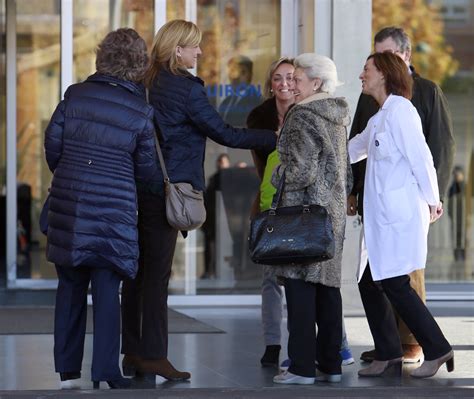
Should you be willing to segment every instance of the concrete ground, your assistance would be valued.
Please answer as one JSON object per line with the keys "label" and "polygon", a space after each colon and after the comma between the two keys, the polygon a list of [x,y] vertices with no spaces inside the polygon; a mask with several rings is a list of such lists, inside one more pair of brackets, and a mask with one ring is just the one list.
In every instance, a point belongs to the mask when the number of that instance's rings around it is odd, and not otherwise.
{"label": "concrete ground", "polygon": [[[0,335],[0,398],[44,398],[83,397],[164,398],[258,398],[361,397],[474,397],[474,313],[471,304],[458,302],[444,303],[432,302],[429,306],[455,351],[455,371],[449,374],[443,366],[435,377],[424,380],[415,380],[409,376],[409,371],[417,366],[405,365],[402,378],[393,377],[366,379],[357,377],[357,371],[364,365],[358,360],[361,352],[370,348],[372,343],[366,320],[362,315],[352,314],[345,319],[349,342],[356,360],[355,364],[343,367],[343,378],[340,384],[317,383],[311,386],[283,386],[272,383],[272,379],[278,370],[260,367],[259,360],[263,352],[263,345],[260,322],[260,309],[256,307],[181,308],[177,310],[208,324],[223,330],[225,334],[170,334],[169,357],[176,367],[191,372],[193,376],[189,382],[169,383],[158,377],[154,383],[137,382],[133,391],[111,391],[103,386],[101,391],[93,391],[90,379],[91,353],[91,335],[87,336],[83,365],[82,378],[79,382],[81,390],[73,391],[59,391],[59,378],[55,373],[52,353],[53,335]],[[281,355],[282,360],[287,355],[285,346]],[[287,334],[283,327],[283,341],[286,342]]]}

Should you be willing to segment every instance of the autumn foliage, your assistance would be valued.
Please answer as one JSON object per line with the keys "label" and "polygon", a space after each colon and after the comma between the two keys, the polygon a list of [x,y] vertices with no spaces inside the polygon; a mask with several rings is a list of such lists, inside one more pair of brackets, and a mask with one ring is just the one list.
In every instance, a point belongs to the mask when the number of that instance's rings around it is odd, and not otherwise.
{"label": "autumn foliage", "polygon": [[441,18],[438,7],[432,4],[427,4],[426,0],[373,0],[372,7],[373,12],[372,25],[373,35],[385,26],[400,26],[406,31],[412,42],[412,63],[421,75],[440,84],[448,77],[453,75],[458,67],[458,62],[452,57],[452,48],[445,42],[444,33],[444,24]]}

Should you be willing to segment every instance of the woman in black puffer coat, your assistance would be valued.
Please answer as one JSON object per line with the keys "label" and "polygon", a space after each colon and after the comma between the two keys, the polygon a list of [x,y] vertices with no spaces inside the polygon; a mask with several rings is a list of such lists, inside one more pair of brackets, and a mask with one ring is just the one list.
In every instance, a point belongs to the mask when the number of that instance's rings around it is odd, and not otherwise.
{"label": "woman in black puffer coat", "polygon": [[123,378],[118,365],[120,341],[120,308],[118,292],[120,281],[125,277],[134,278],[137,272],[138,250],[136,180],[146,182],[156,175],[158,166],[154,140],[153,109],[146,103],[144,87],[140,83],[148,62],[145,42],[133,29],[120,29],[108,34],[98,47],[96,65],[98,71],[84,82],[69,87],[53,115],[45,134],[45,150],[48,166],[54,174],[51,187],[48,220],[47,259],[55,264],[59,280],[56,303],[54,352],[56,371],[60,373],[61,382],[80,378],[86,323],[88,285],[91,281],[94,310],[94,338],[92,368],[93,382],[106,381],[113,388],[129,387],[129,380]]}

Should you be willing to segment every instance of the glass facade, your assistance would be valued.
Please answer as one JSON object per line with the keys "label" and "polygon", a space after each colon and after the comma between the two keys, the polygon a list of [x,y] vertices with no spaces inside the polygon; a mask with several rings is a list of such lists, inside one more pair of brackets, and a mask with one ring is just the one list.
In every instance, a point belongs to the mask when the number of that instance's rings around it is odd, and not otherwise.
{"label": "glass facade", "polygon": [[44,0],[33,2],[26,0],[16,0],[16,34],[17,112],[17,262],[17,278],[42,278],[53,277],[52,269],[44,259],[45,238],[38,232],[38,221],[39,213],[50,183],[51,175],[45,161],[43,145],[45,128],[60,98],[60,0]]}
{"label": "glass facade", "polygon": [[73,81],[78,82],[84,80],[91,74],[95,72],[95,50],[97,45],[109,31],[114,30],[120,27],[129,27],[135,29],[145,40],[150,49],[154,33],[154,4],[153,0],[120,1],[98,0],[75,0],[73,9],[74,27],[73,33],[74,41],[74,58]]}
{"label": "glass facade", "polygon": [[[61,96],[61,0],[56,0],[0,0],[0,177],[2,190],[0,198],[2,221],[6,215],[5,180],[7,160],[6,141],[6,106],[8,99],[6,88],[7,51],[6,46],[6,6],[15,6],[17,95],[16,104],[17,132],[17,249],[17,278],[55,280],[54,268],[45,259],[45,239],[38,230],[38,216],[52,178],[43,155],[44,129]],[[263,100],[263,88],[267,69],[270,63],[281,56],[313,51],[316,45],[315,15],[321,2],[310,0],[293,1],[271,0],[178,0],[166,2],[166,20],[194,17],[203,34],[202,54],[195,72],[204,80],[210,101],[223,118],[233,126],[245,126],[248,113]],[[472,238],[474,234],[473,186],[474,172],[473,154],[474,64],[471,44],[474,36],[474,0],[456,0],[456,8],[450,1],[438,0],[426,1],[438,9],[436,23],[444,23],[440,36],[456,67],[439,72],[428,67],[439,64],[428,57],[434,49],[416,30],[410,31],[403,3],[373,0],[373,28],[381,17],[385,24],[401,24],[413,35],[414,49],[413,63],[423,75],[439,82],[448,98],[452,114],[457,147],[455,162],[456,167],[445,204],[445,216],[431,228],[429,243],[429,259],[426,274],[428,281],[471,281],[473,277],[474,253]],[[205,169],[210,198],[209,219],[204,228],[190,234],[189,239],[178,238],[169,292],[175,294],[255,294],[260,292],[261,268],[250,261],[247,248],[250,209],[257,193],[259,184],[250,151],[230,149],[208,140],[206,152]],[[107,32],[122,26],[137,29],[151,49],[154,32],[156,1],[163,5],[163,0],[73,0],[73,38],[72,82],[80,82],[95,71],[95,47]],[[5,227],[3,228],[0,255],[0,279],[5,273]],[[230,165],[225,171],[219,172],[216,164],[219,154],[229,155]],[[294,44],[289,53],[282,52],[283,40],[294,36]],[[348,39],[332,32],[331,46]],[[380,15],[381,9],[386,10],[390,3],[390,15]],[[282,31],[282,26],[292,26],[295,31]],[[215,186],[216,176],[221,176],[219,185]],[[285,25],[289,20],[294,20],[294,25]]]}
{"label": "glass facade", "polygon": [[6,4],[5,0],[0,0],[0,189],[0,220],[2,221],[0,224],[0,279],[5,279],[6,264],[5,260],[6,250],[6,7],[5,9]]}
{"label": "glass facade", "polygon": [[[443,34],[447,48],[456,66],[456,72],[439,79],[450,106],[456,143],[456,151],[454,159],[454,167],[445,202],[445,215],[434,227],[430,232],[429,253],[429,262],[426,273],[426,279],[433,281],[472,281],[474,277],[474,136],[474,116],[472,111],[474,107],[474,49],[472,45],[474,38],[474,0],[435,0],[430,3],[439,10],[440,18],[444,25]],[[416,50],[425,51],[423,47]]]}

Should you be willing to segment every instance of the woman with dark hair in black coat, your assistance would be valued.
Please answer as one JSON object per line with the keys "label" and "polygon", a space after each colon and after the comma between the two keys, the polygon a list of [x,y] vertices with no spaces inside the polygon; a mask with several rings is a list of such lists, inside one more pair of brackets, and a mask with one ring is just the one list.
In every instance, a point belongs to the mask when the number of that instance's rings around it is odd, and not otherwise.
{"label": "woman with dark hair in black coat", "polygon": [[123,378],[119,369],[120,323],[119,283],[124,277],[135,278],[138,260],[137,202],[135,181],[147,181],[157,174],[157,158],[154,144],[153,109],[146,103],[144,87],[140,83],[148,62],[146,43],[133,29],[119,29],[108,34],[98,47],[96,63],[97,71],[84,82],[70,86],[54,113],[45,133],[45,150],[47,163],[53,174],[50,196],[47,238],[47,259],[55,264],[59,281],[56,302],[54,340],[55,367],[63,383],[80,378],[85,336],[88,286],[91,282],[94,314],[94,328],[92,370],[92,378],[95,389],[101,381],[106,381],[111,388],[128,388],[131,381]]}

